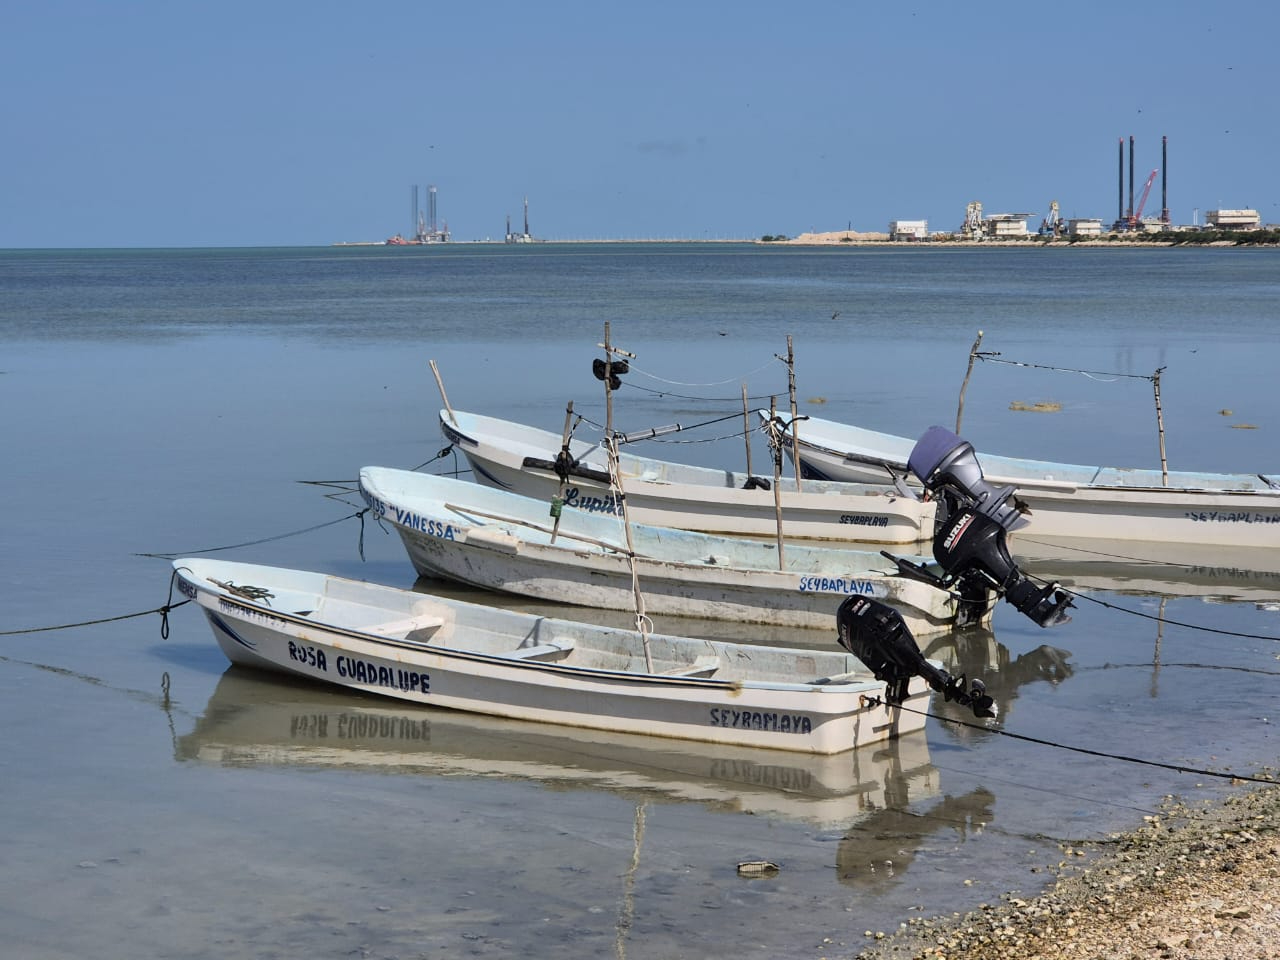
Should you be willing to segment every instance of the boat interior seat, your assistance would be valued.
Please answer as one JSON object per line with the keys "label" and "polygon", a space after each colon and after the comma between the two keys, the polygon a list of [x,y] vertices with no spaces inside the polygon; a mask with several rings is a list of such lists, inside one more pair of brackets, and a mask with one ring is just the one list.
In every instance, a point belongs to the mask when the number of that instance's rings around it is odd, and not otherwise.
{"label": "boat interior seat", "polygon": [[425,642],[432,638],[446,623],[443,617],[429,613],[422,613],[410,617],[369,626],[365,628],[365,632],[393,638],[400,638],[420,642]]}
{"label": "boat interior seat", "polygon": [[690,677],[709,676],[713,674],[719,669],[720,663],[719,657],[712,655],[700,655],[690,664],[684,664],[674,668],[660,672],[661,676],[678,677]]}
{"label": "boat interior seat", "polygon": [[574,650],[573,641],[557,639],[544,643],[521,647],[503,652],[497,655],[511,659],[547,661],[564,659]]}
{"label": "boat interior seat", "polygon": [[865,670],[860,671],[855,671],[821,677],[807,682],[811,685],[846,684],[852,682],[865,681],[871,679],[869,672]]}

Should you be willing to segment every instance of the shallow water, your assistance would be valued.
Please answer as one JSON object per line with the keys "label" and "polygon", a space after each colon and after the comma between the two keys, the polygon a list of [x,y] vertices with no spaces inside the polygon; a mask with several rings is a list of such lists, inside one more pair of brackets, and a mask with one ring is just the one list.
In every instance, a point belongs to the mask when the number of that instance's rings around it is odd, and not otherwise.
{"label": "shallow water", "polygon": [[[793,334],[801,410],[908,434],[955,419],[957,393],[977,329],[1003,358],[1094,371],[1094,376],[980,363],[966,393],[964,432],[981,448],[1083,462],[1158,464],[1151,383],[1095,374],[1161,375],[1171,466],[1276,472],[1273,313],[1280,277],[1273,251],[766,251],[751,247],[545,247],[529,251],[461,244],[448,250],[63,252],[0,253],[0,441],[6,499],[3,631],[154,611],[169,594],[169,556],[244,543],[220,556],[415,585],[398,540],[355,518],[357,499],[304,481],[351,482],[362,464],[415,467],[441,451],[434,358],[452,405],[560,431],[567,399],[599,424],[606,412],[590,363],[605,332],[637,356],[614,410],[622,428],[711,421],[740,411],[742,382],[759,401],[786,396],[786,334]],[[20,957],[248,956],[603,953],[631,956],[839,955],[918,911],[949,912],[1041,885],[1067,842],[1131,826],[1165,794],[1211,795],[1221,780],[1104,759],[931,719],[924,739],[824,762],[738,754],[426,713],[230,670],[196,611],[181,608],[161,637],[159,615],[0,638],[0,807],[9,839],[0,875],[0,918]],[[1091,580],[1070,624],[1046,631],[1002,607],[992,628],[926,642],[927,652],[985,680],[1002,704],[1001,727],[1020,736],[1189,767],[1249,773],[1276,761],[1272,692],[1280,669],[1274,575],[1222,568],[1186,583]],[[729,419],[672,438],[726,436],[721,442],[653,444],[663,457],[740,466],[743,444]],[[781,864],[775,878],[740,878],[735,864],[761,858]],[[1061,401],[1061,414],[1011,413],[1010,401]],[[809,631],[781,639],[810,645],[831,642]]]}

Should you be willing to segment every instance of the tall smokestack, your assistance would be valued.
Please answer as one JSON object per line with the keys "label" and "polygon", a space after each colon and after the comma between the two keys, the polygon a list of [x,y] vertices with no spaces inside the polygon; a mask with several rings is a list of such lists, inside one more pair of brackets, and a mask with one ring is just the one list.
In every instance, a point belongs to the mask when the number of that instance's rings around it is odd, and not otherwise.
{"label": "tall smokestack", "polygon": [[1118,203],[1117,224],[1124,219],[1124,137],[1119,137],[1119,160],[1118,183]]}
{"label": "tall smokestack", "polygon": [[1168,225],[1171,221],[1169,211],[1167,204],[1167,136],[1162,136],[1162,203],[1161,222]]}
{"label": "tall smokestack", "polygon": [[1127,209],[1127,216],[1131,219],[1133,215],[1134,207],[1134,137],[1131,135],[1129,139],[1129,201]]}

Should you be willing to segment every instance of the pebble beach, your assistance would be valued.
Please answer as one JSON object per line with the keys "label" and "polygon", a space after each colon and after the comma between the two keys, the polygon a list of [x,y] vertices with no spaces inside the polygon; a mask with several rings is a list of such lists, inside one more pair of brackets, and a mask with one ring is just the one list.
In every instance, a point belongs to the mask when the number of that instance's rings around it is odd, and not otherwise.
{"label": "pebble beach", "polygon": [[1273,960],[1280,955],[1280,787],[1263,786],[1230,795],[1223,801],[1196,806],[1169,797],[1158,815],[1148,816],[1138,830],[1100,842],[1064,848],[1056,881],[1042,894],[1028,899],[1012,894],[969,913],[910,921],[857,955],[858,960],[1124,960],[1210,960]]}

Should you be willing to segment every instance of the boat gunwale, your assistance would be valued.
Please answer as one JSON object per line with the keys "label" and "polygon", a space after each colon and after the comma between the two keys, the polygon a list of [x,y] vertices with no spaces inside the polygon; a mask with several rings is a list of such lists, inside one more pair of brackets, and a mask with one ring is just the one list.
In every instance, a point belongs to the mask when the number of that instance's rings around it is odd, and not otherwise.
{"label": "boat gunwale", "polygon": [[[1243,482],[1244,478],[1255,479],[1264,486],[1241,487],[1174,484],[1167,485],[1096,482],[1084,480],[1059,480],[1030,475],[1034,468],[1028,467],[1026,477],[1001,473],[1001,468],[1016,469],[1019,464],[1033,464],[1038,467],[1085,471],[1093,469],[1095,478],[1106,470],[1122,474],[1128,471],[1156,474],[1162,472],[1157,468],[1074,464],[1065,462],[1033,460],[974,451],[989,481],[1004,485],[1013,485],[1021,489],[1110,491],[1201,493],[1280,497],[1280,489],[1262,472],[1221,473],[1198,471],[1170,471],[1171,477],[1220,478],[1225,482],[1233,480]],[[832,428],[824,431],[818,426],[818,441],[801,431],[794,437],[799,446],[840,459],[842,463],[889,467],[891,462],[868,452],[828,446],[838,441],[840,428],[910,444],[910,438],[889,434],[831,420],[821,420]],[[756,411],[760,418],[768,420],[763,411]],[[919,482],[908,478],[914,486]],[[904,462],[902,470],[908,470]]]}
{"label": "boat gunwale", "polygon": [[[861,692],[876,689],[877,683],[869,672],[864,680],[832,681],[830,676],[804,682],[733,680],[705,677],[642,673],[535,660],[527,660],[502,654],[489,654],[452,647],[438,646],[428,642],[383,636],[257,605],[196,583],[191,585],[200,592],[225,604],[259,615],[265,614],[293,625],[320,629],[376,646],[387,646],[437,654],[452,659],[474,661],[535,671],[657,684],[664,686],[690,686],[721,690],[742,689],[784,692],[819,692],[833,694]],[[789,648],[761,646],[757,649],[791,652]],[[561,622],[554,618],[536,617],[544,623]],[[210,607],[198,602],[205,610]]]}

